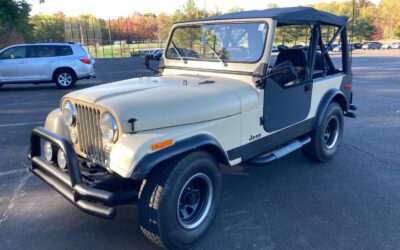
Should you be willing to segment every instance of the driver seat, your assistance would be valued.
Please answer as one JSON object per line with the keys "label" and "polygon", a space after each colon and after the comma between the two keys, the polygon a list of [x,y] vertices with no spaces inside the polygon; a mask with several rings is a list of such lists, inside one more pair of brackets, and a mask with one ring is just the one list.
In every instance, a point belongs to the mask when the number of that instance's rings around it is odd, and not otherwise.
{"label": "driver seat", "polygon": [[307,55],[304,50],[300,49],[286,49],[288,50],[284,50],[278,54],[275,66],[280,64],[286,61],[290,61],[293,65],[298,73],[299,79],[300,82],[305,80],[307,65]]}

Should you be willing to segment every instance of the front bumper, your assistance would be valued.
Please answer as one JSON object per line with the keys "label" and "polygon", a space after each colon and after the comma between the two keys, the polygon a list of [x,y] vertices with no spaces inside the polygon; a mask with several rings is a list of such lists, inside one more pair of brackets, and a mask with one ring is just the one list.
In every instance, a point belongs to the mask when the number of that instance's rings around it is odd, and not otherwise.
{"label": "front bumper", "polygon": [[[87,184],[82,177],[78,162],[78,158],[73,149],[72,145],[66,140],[58,135],[47,129],[42,127],[37,127],[31,132],[30,153],[28,156],[32,163],[29,170],[39,177],[62,195],[73,204],[86,213],[108,219],[114,218],[116,214],[116,209],[110,205],[113,204],[116,195],[114,193],[87,185]],[[45,160],[41,156],[41,139],[44,140],[49,141],[55,148],[63,150],[66,157],[67,165],[67,172],[63,171],[54,164]]]}

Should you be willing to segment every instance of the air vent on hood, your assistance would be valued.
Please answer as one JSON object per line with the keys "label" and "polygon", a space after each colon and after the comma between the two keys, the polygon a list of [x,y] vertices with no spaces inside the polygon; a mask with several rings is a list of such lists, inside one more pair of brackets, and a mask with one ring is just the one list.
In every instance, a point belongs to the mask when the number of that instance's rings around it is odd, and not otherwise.
{"label": "air vent on hood", "polygon": [[199,84],[212,84],[216,82],[212,80],[206,80],[198,83]]}

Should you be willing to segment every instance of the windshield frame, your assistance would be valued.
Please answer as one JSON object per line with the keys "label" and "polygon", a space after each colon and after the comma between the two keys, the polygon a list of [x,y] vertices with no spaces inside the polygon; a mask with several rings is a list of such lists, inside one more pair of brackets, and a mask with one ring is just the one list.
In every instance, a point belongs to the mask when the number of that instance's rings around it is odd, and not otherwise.
{"label": "windshield frame", "polygon": [[[254,64],[259,63],[264,56],[265,51],[270,30],[270,24],[265,20],[259,20],[237,21],[231,20],[229,21],[217,22],[191,23],[181,23],[183,24],[178,23],[172,30],[169,37],[167,46],[166,46],[164,55],[167,60],[181,61],[181,58],[172,58],[167,56],[167,51],[170,47],[172,42],[175,31],[179,28],[196,27],[206,25],[240,24],[253,23],[260,23],[264,24],[266,28],[266,32],[263,38],[264,38],[263,46],[262,50],[258,59],[253,61],[249,61],[227,60],[223,60],[224,63],[247,64]],[[183,58],[184,61],[205,62],[221,63],[218,58],[212,59],[199,59]]]}

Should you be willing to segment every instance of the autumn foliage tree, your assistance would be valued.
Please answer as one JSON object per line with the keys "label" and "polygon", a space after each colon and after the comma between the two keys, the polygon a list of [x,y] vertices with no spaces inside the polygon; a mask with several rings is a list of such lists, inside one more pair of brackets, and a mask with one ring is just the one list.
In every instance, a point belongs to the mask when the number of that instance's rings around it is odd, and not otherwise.
{"label": "autumn foliage tree", "polygon": [[29,13],[31,9],[30,5],[24,0],[0,0],[0,48],[4,47],[13,43],[21,42],[25,41],[29,41],[31,37],[29,21]]}
{"label": "autumn foliage tree", "polygon": [[[29,41],[77,41],[88,45],[111,44],[115,41],[123,41],[127,43],[132,43],[152,41],[158,41],[160,47],[167,38],[173,23],[181,21],[223,14],[222,9],[215,8],[206,12],[195,4],[194,0],[187,0],[185,4],[171,14],[161,13],[157,15],[150,13],[140,13],[136,12],[129,16],[112,19],[103,19],[88,15],[82,15],[74,17],[66,17],[62,12],[50,15],[39,14],[29,17],[30,5],[26,0],[0,0],[0,48],[8,44]],[[379,5],[369,0],[355,0],[354,28],[353,24],[353,0],[337,1],[324,1],[310,6],[339,15],[349,16],[349,32],[354,31],[354,42],[360,42],[372,40],[400,38],[400,0],[380,0]],[[282,38],[282,42],[307,43],[306,35],[307,29],[291,28],[282,29],[278,35]],[[323,31],[325,41],[332,33],[334,28],[328,28]],[[235,12],[245,10],[240,7],[233,7],[226,12]],[[264,8],[277,8],[278,4],[265,4]]]}

